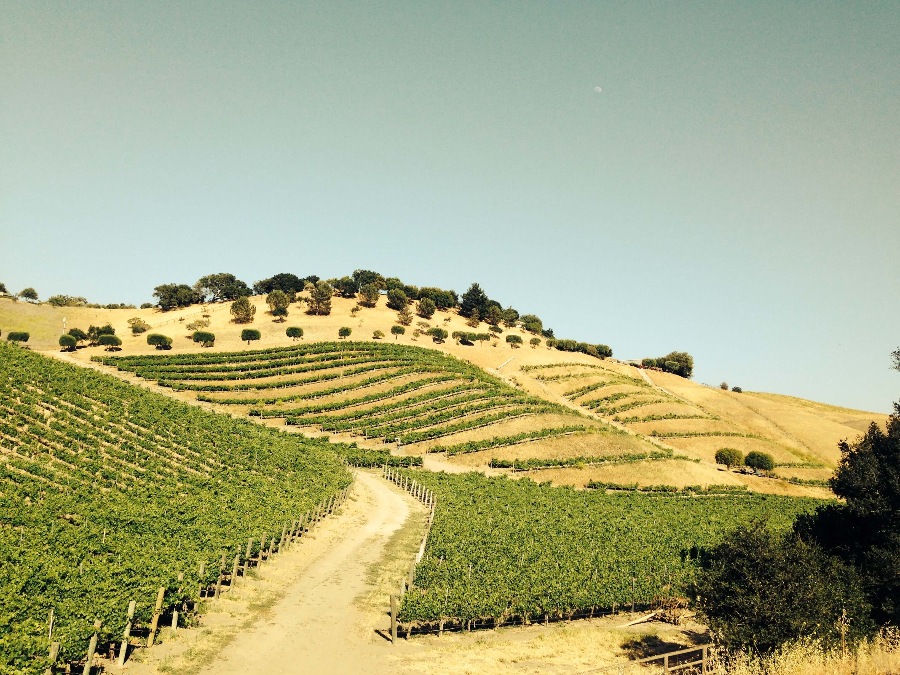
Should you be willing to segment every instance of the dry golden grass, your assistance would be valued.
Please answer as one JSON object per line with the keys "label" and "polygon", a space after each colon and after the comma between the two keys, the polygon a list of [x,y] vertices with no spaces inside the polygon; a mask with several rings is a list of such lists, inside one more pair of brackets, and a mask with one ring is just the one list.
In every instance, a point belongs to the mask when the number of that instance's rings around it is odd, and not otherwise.
{"label": "dry golden grass", "polygon": [[664,439],[667,444],[679,449],[686,455],[700,459],[706,462],[714,463],[715,452],[722,448],[734,448],[739,450],[745,455],[752,450],[771,454],[777,463],[790,463],[809,462],[818,465],[822,463],[820,459],[801,450],[780,445],[769,439],[717,436],[712,437],[670,438]]}
{"label": "dry golden grass", "polygon": [[[146,335],[131,336],[126,322],[130,317],[139,316],[151,325],[151,332],[164,333],[175,341],[169,354],[242,350],[295,344],[285,334],[286,326],[300,326],[305,330],[304,342],[336,340],[339,327],[351,327],[351,340],[370,340],[376,329],[386,334],[384,341],[435,349],[470,362],[526,392],[592,416],[586,409],[564,398],[563,393],[584,385],[623,376],[639,382],[651,381],[655,389],[618,382],[578,399],[582,403],[616,391],[632,393],[614,404],[660,398],[665,400],[618,413],[621,418],[669,414],[708,414],[721,420],[668,420],[629,423],[630,428],[646,433],[655,430],[680,432],[724,429],[757,435],[763,439],[732,437],[665,438],[664,444],[703,461],[714,472],[714,452],[721,447],[735,447],[745,453],[755,449],[771,453],[779,463],[808,461],[834,466],[838,458],[837,442],[845,438],[853,439],[873,421],[883,423],[887,417],[774,394],[736,393],[711,388],[665,373],[644,371],[611,359],[601,361],[585,355],[528,346],[529,335],[517,329],[507,329],[497,342],[469,347],[449,341],[436,345],[428,336],[412,337],[418,318],[398,340],[389,333],[398,316],[380,300],[376,308],[362,308],[353,316],[354,300],[335,298],[330,316],[311,316],[304,313],[305,305],[292,305],[286,322],[277,322],[269,315],[263,297],[254,297],[255,320],[248,325],[261,331],[262,339],[248,346],[239,338],[244,325],[233,323],[229,303],[196,306],[164,313],[157,310],[96,310],[80,308],[58,308],[0,299],[0,330],[26,330],[32,333],[31,347],[56,351],[64,315],[69,328],[111,323],[123,341],[122,354],[159,353],[146,344]],[[405,448],[404,452],[421,453],[432,443],[449,444],[492,437],[575,422],[565,416],[535,415]],[[503,452],[499,455],[563,457],[588,454],[579,442],[565,437]],[[217,336],[215,346],[207,350],[192,342],[187,324],[208,314],[209,330]],[[473,331],[456,313],[439,312],[427,323],[449,330]],[[508,334],[520,334],[527,345],[514,350],[503,341]],[[87,348],[69,356],[76,361],[85,362],[101,348]],[[407,380],[400,380],[368,388],[365,393],[373,393]],[[650,463],[633,467],[654,476],[658,470]],[[537,376],[566,375],[564,380],[540,381]],[[643,440],[624,439],[622,446],[647,445]],[[684,475],[684,484],[695,483],[693,469]],[[230,407],[232,414],[246,414],[247,406]],[[193,394],[164,391],[189,401]],[[459,462],[485,462],[486,454]],[[553,366],[524,371],[522,366]],[[334,381],[315,386],[331,388]],[[346,439],[368,444],[347,434]],[[486,333],[485,324],[474,330]],[[235,391],[223,396],[240,397]]]}
{"label": "dry golden grass", "polygon": [[900,672],[900,634],[895,629],[883,633],[871,641],[865,641],[854,648],[845,650],[825,648],[820,642],[813,640],[801,640],[784,646],[770,656],[761,657],[750,654],[737,654],[727,661],[722,659],[715,664],[712,672],[730,675],[895,675]]}

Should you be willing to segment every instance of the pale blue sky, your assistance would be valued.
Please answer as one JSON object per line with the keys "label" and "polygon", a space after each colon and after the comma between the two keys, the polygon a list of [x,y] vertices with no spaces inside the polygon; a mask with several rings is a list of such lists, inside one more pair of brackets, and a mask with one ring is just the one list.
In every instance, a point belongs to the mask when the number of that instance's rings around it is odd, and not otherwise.
{"label": "pale blue sky", "polygon": [[900,373],[889,370],[890,352],[900,345],[900,3],[750,2],[430,3],[0,2],[0,279],[13,291],[32,285],[42,294],[83,295],[96,302],[149,302],[153,286],[228,270],[249,283],[280,271],[336,277],[365,267],[415,283],[464,290],[476,280],[498,301],[538,315],[561,336],[609,344],[619,358],[635,358],[686,349],[696,360],[695,378],[886,412],[900,393]]}

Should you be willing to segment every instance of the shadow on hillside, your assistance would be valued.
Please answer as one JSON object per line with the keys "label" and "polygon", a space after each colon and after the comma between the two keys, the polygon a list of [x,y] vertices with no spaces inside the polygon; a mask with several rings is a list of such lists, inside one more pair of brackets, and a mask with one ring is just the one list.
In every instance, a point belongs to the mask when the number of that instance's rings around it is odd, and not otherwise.
{"label": "shadow on hillside", "polygon": [[665,640],[655,635],[646,635],[627,640],[622,644],[622,648],[630,659],[640,659],[689,648],[696,645],[708,643],[709,639],[707,634],[695,631],[684,631],[679,641]]}

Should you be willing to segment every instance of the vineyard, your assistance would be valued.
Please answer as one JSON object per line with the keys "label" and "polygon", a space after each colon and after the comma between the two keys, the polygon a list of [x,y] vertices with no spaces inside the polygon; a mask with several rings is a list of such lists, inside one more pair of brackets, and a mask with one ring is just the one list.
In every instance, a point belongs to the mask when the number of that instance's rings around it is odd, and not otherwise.
{"label": "vineyard", "polygon": [[577,491],[569,488],[538,485],[532,481],[487,478],[479,474],[451,475],[414,471],[405,474],[436,494],[437,507],[423,558],[416,567],[412,587],[404,596],[399,615],[407,630],[418,631],[447,627],[497,626],[507,622],[532,622],[612,610],[626,605],[647,606],[656,598],[683,593],[695,567],[692,560],[698,548],[714,543],[729,529],[757,518],[767,519],[772,528],[788,528],[797,514],[813,510],[822,501],[734,492],[730,486],[692,491],[665,490],[652,495],[635,492]]}
{"label": "vineyard", "polygon": [[325,449],[331,445],[219,415],[134,387],[106,375],[60,363],[22,349],[0,344],[0,599],[0,650],[10,672],[42,672],[48,647],[48,617],[53,616],[52,639],[61,643],[63,660],[82,657],[96,619],[101,621],[100,643],[122,635],[129,600],[136,600],[135,623],[146,625],[153,611],[158,588],[165,587],[166,602],[187,602],[223,574],[250,539],[273,542],[279,532],[348,486],[351,478],[339,457]]}
{"label": "vineyard", "polygon": [[[811,455],[809,447],[766,420],[750,419],[751,424],[740,424],[738,420],[750,418],[749,411],[738,405],[727,407],[727,415],[719,414],[723,401],[715,399],[726,395],[710,392],[708,399],[715,405],[705,405],[656,385],[640,376],[641,371],[615,363],[588,364],[556,363],[521,368],[525,373],[552,391],[604,420],[619,424],[639,435],[658,440],[708,462],[712,462],[715,451],[724,445],[741,448],[745,452],[755,450],[769,453],[780,463],[798,464],[807,467],[823,467],[822,463]],[[653,372],[656,378],[664,376]]]}
{"label": "vineyard", "polygon": [[[431,451],[453,454],[482,450],[575,433],[592,434],[606,427],[599,421],[583,417],[563,406],[529,395],[463,360],[436,351],[411,346],[373,342],[329,342],[233,353],[115,357],[93,357],[96,361],[139,376],[175,390],[195,392],[200,400],[237,407],[251,416],[263,418],[283,418],[288,425],[359,437],[363,443],[396,443],[411,455]],[[506,433],[513,422],[529,417],[529,432]],[[468,447],[460,436],[480,431],[483,437]]]}

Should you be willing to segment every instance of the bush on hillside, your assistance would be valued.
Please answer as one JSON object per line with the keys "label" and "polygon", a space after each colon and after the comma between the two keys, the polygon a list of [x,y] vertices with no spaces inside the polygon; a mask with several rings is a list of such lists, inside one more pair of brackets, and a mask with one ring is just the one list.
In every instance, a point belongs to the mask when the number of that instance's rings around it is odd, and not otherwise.
{"label": "bush on hillside", "polygon": [[642,367],[647,368],[656,368],[686,378],[691,378],[694,365],[693,357],[689,354],[685,352],[673,352],[658,358],[646,358],[642,359]]}
{"label": "bush on hillside", "polygon": [[700,566],[692,593],[698,597],[699,609],[709,627],[729,647],[751,649],[757,652],[769,653],[788,640],[804,637],[820,638],[830,644],[840,643],[839,619],[843,614],[848,619],[851,637],[865,635],[871,627],[869,608],[861,589],[861,580],[852,568],[795,535],[777,536],[758,523],[747,528],[739,528],[726,537],[722,543],[700,554]]}
{"label": "bush on hillside", "polygon": [[757,451],[750,451],[744,460],[745,465],[752,468],[765,471],[772,471],[775,467],[775,463],[773,458],[770,454]]}
{"label": "bush on hillside", "polygon": [[251,341],[257,341],[261,339],[261,334],[259,330],[255,329],[244,329],[241,333],[241,340],[246,342],[249,345]]}
{"label": "bush on hillside", "polygon": [[375,330],[373,333],[373,339],[379,340],[384,338],[385,336],[384,332],[380,330]]}
{"label": "bush on hillside", "polygon": [[151,328],[150,324],[149,324],[140,317],[133,317],[127,322],[130,327],[131,331],[133,335],[137,335],[141,334],[145,332]]}
{"label": "bush on hillside", "polygon": [[532,348],[535,348],[541,344],[541,339],[537,337],[533,337],[529,340],[529,344],[530,344]]}
{"label": "bush on hillside", "polygon": [[110,334],[104,334],[99,336],[98,340],[98,344],[106,348],[106,351],[116,351],[120,346],[121,348],[122,340],[118,336]]}
{"label": "bush on hillside", "polygon": [[399,289],[392,289],[387,292],[387,306],[392,309],[399,311],[407,308],[408,304],[409,304],[408,297],[405,292]]}
{"label": "bush on hillside", "polygon": [[419,300],[417,304],[417,314],[422,317],[428,319],[432,318],[436,310],[436,306],[433,300],[427,297]]}
{"label": "bush on hillside", "polygon": [[738,466],[742,465],[744,462],[744,456],[740,451],[734,448],[722,448],[715,452],[715,462],[727,467]]}
{"label": "bush on hillside", "polygon": [[172,339],[162,334],[149,334],[147,337],[147,344],[153,346],[158,350],[167,350],[171,349]]}
{"label": "bush on hillside", "polygon": [[234,323],[249,323],[253,321],[256,311],[256,307],[250,302],[249,298],[245,296],[241,296],[232,302],[230,309]]}
{"label": "bush on hillside", "polygon": [[405,334],[405,327],[398,325],[393,325],[391,328],[391,332],[395,337],[395,341],[399,335]]}
{"label": "bush on hillside", "polygon": [[86,338],[91,346],[95,346],[100,344],[99,340],[102,335],[115,335],[115,329],[109,324],[99,327],[90,325],[86,334]]}
{"label": "bush on hillside", "polygon": [[59,337],[59,346],[63,348],[64,351],[75,351],[77,347],[77,341],[71,334],[65,334]]}
{"label": "bush on hillside", "polygon": [[195,331],[192,336],[193,341],[200,344],[204,347],[210,347],[214,346],[215,340],[215,336],[213,333],[204,331]]}
{"label": "bush on hillside", "polygon": [[426,334],[431,336],[434,342],[439,344],[444,342],[448,336],[448,331],[442,328],[438,327],[434,327],[427,330]]}
{"label": "bush on hillside", "polygon": [[506,342],[513,348],[519,348],[523,343],[522,338],[518,335],[506,335]]}
{"label": "bush on hillside", "polygon": [[344,339],[350,336],[353,330],[349,327],[340,327],[338,333],[340,339]]}
{"label": "bush on hillside", "polygon": [[735,387],[732,387],[731,391],[737,393],[742,393],[742,388],[738,386],[733,386]]}
{"label": "bush on hillside", "polygon": [[363,285],[360,289],[360,304],[366,307],[375,307],[380,296],[379,286],[375,283],[370,283]]}
{"label": "bush on hillside", "polygon": [[286,336],[291,338],[295,340],[303,337],[304,333],[303,329],[299,327],[294,326],[286,328]]}

